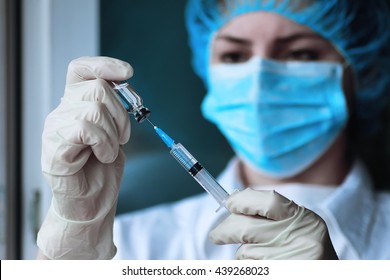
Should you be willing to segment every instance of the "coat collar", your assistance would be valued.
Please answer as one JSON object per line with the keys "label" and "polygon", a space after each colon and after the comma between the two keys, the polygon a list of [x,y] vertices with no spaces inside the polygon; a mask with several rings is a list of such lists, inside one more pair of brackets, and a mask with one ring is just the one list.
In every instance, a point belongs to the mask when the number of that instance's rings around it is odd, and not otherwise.
{"label": "coat collar", "polygon": [[320,207],[326,212],[329,219],[336,222],[338,230],[343,234],[358,255],[357,258],[362,258],[364,252],[368,245],[367,243],[370,232],[370,224],[373,220],[375,212],[375,202],[373,188],[373,184],[369,175],[365,167],[362,162],[356,161],[353,166],[351,171],[342,184],[337,188],[335,192],[324,201]]}

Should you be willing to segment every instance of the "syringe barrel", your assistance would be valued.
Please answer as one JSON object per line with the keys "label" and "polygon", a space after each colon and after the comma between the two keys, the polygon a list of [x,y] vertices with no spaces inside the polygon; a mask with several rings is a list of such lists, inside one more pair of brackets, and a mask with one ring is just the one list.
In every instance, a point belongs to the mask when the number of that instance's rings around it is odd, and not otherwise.
{"label": "syringe barrel", "polygon": [[202,168],[197,174],[193,176],[198,183],[211,195],[213,196],[220,206],[224,206],[226,200],[229,196],[229,195],[226,191],[216,180],[206,169]]}
{"label": "syringe barrel", "polygon": [[220,206],[224,206],[224,204],[229,195],[225,190],[209,172],[185,149],[184,146],[179,143],[175,143],[172,147],[170,153],[194,178],[209,194],[213,196]]}
{"label": "syringe barrel", "polygon": [[171,155],[189,172],[190,172],[191,168],[198,162],[184,147],[183,145],[179,143],[175,143],[172,147],[170,151]]}

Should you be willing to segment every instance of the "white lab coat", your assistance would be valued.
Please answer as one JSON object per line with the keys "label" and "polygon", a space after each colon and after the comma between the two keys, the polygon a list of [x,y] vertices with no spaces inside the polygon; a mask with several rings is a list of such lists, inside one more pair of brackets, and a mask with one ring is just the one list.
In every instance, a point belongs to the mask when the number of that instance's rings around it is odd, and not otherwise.
{"label": "white lab coat", "polygon": [[[143,210],[117,216],[114,226],[114,241],[118,250],[115,259],[234,259],[236,251],[239,245],[216,245],[209,241],[208,232],[229,214],[223,209],[216,213],[217,204],[206,192],[198,195],[173,203],[156,206]],[[363,165],[357,161],[343,183],[336,187],[313,186],[298,184],[291,184],[280,186],[259,186],[260,189],[274,189],[301,205],[313,210],[326,221],[334,247],[340,259],[390,259],[390,193],[374,193],[370,179]],[[230,192],[236,189],[240,189],[240,182],[237,175],[238,160],[233,159],[218,179],[222,186]]]}

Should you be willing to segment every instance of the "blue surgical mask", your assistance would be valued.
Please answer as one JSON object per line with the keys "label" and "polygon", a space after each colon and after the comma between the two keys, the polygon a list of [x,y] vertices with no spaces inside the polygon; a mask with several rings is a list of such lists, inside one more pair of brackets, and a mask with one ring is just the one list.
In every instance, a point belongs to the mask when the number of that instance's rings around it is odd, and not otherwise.
{"label": "blue surgical mask", "polygon": [[209,90],[202,104],[203,115],[217,126],[229,141],[239,158],[260,172],[268,176],[280,178],[293,176],[303,171],[319,158],[330,146],[345,127],[348,116],[347,107],[342,88],[342,79],[343,67],[340,63],[326,62],[281,62],[266,60],[256,57],[247,62],[238,64],[222,64],[212,65],[209,70]]}

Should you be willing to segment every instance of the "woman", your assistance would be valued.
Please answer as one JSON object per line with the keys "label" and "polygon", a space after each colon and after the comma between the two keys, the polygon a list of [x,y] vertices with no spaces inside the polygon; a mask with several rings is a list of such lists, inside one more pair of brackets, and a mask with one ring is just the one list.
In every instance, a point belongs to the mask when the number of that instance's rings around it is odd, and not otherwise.
{"label": "woman", "polygon": [[48,116],[43,136],[42,167],[53,188],[53,203],[39,233],[38,244],[43,254],[50,258],[102,259],[113,257],[131,259],[317,259],[390,259],[390,245],[385,241],[390,231],[389,207],[390,195],[385,193],[375,193],[370,177],[363,163],[350,153],[351,129],[355,124],[377,119],[387,97],[385,91],[389,85],[389,78],[384,74],[390,58],[386,50],[389,40],[389,23],[387,9],[382,1],[316,1],[312,0],[290,1],[206,1],[192,0],[188,4],[187,19],[195,70],[205,82],[208,92],[201,107],[205,117],[216,124],[229,141],[237,156],[229,164],[218,180],[230,192],[239,188],[226,202],[227,210],[212,214],[217,206],[205,193],[168,205],[159,206],[118,217],[114,229],[115,248],[112,229],[118,188],[124,161],[120,146],[128,141],[130,130],[127,115],[106,81],[128,79],[132,74],[132,68],[124,62],[109,58],[80,58],[70,64],[64,98],[59,107]]}

